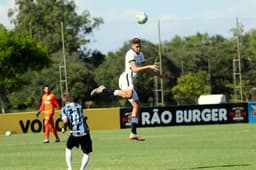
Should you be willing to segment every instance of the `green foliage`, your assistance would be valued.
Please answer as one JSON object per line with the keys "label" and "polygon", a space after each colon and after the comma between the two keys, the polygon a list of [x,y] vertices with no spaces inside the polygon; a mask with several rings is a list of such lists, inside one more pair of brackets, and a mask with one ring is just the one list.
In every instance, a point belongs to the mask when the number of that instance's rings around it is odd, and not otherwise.
{"label": "green foliage", "polygon": [[23,87],[24,83],[21,77],[23,74],[30,70],[38,70],[42,68],[50,63],[50,59],[48,57],[47,49],[41,44],[35,42],[32,38],[25,34],[22,34],[11,31],[0,32],[0,66],[1,70],[0,75],[0,97],[2,109],[2,112],[4,112],[5,104],[7,104],[8,98],[8,94],[17,89]]}
{"label": "green foliage", "polygon": [[199,96],[205,94],[209,94],[210,87],[207,85],[206,84],[206,76],[207,76],[205,72],[200,71],[195,74],[193,73],[189,73],[177,79],[177,85],[172,88],[172,92],[174,96],[174,98],[178,104],[185,104],[183,103],[190,104],[196,104]]}
{"label": "green foliage", "polygon": [[30,37],[25,34],[16,33],[11,31],[9,32],[0,32],[0,66],[3,72],[1,74],[7,76],[5,77],[11,76],[17,74],[21,74],[23,73],[29,69],[39,69],[47,63],[49,63],[49,59],[45,56],[47,56],[47,50],[42,44],[38,43],[37,43]]}
{"label": "green foliage", "polygon": [[110,53],[106,56],[106,60],[100,65],[96,68],[95,73],[95,81],[99,84],[104,84],[110,87],[117,88],[118,88],[118,83],[119,75],[123,72],[124,68],[124,57],[122,57],[126,54],[120,51],[115,53]]}
{"label": "green foliage", "polygon": [[[11,94],[11,98],[10,102],[14,109],[24,109],[29,108],[32,110],[36,110],[39,104],[40,99],[43,93],[42,87],[47,84],[51,87],[52,91],[57,97],[60,101],[61,96],[60,87],[59,66],[59,62],[61,58],[61,53],[57,53],[52,56],[53,62],[50,67],[45,68],[39,71],[28,72],[22,76],[23,81],[27,83],[26,87],[12,93]],[[69,92],[71,92],[74,96],[76,101],[80,103],[84,103],[84,101],[91,101],[89,94],[91,88],[95,85],[92,72],[93,68],[91,65],[85,63],[79,58],[77,53],[73,53],[73,54],[66,57],[67,76]],[[24,100],[24,94],[27,94],[26,98],[30,99],[25,104]]]}
{"label": "green foliage", "polygon": [[174,62],[178,69],[176,76],[181,76],[189,72],[195,73],[199,70],[207,71],[207,82],[210,86],[211,91],[209,92],[212,94],[216,94],[220,93],[224,94],[230,98],[233,91],[233,87],[229,85],[233,83],[233,60],[236,55],[236,47],[233,39],[230,40],[226,39],[219,35],[210,36],[207,34],[202,34],[198,33],[188,37],[184,37],[184,38],[177,36],[170,41],[165,42],[164,47],[167,57],[171,59]]}
{"label": "green foliage", "polygon": [[75,1],[65,0],[37,0],[33,1],[29,0],[20,0],[16,1],[17,11],[14,9],[10,9],[8,16],[16,18],[12,18],[12,22],[16,25],[15,29],[20,32],[27,32],[37,40],[43,42],[48,45],[50,53],[59,51],[62,47],[61,26],[62,21],[64,26],[63,30],[65,41],[66,46],[68,52],[72,52],[76,51],[83,45],[87,44],[91,40],[86,36],[89,34],[103,22],[102,18],[91,17],[89,11],[83,11],[80,15],[76,12],[76,8]]}
{"label": "green foliage", "polygon": [[[76,12],[76,6],[74,1],[64,0],[38,0],[34,1],[26,0],[16,1],[16,8],[10,9],[8,15],[12,20],[15,25],[15,32],[25,32],[38,42],[39,41],[44,42],[48,47],[49,55],[52,61],[51,65],[39,71],[30,71],[20,75],[20,77],[26,85],[26,88],[14,89],[10,91],[10,108],[15,109],[24,109],[26,108],[37,109],[40,98],[42,94],[42,87],[46,84],[50,85],[52,90],[58,97],[60,100],[60,80],[59,69],[60,65],[63,65],[63,49],[62,38],[64,38],[68,85],[69,91],[74,94],[76,101],[83,103],[85,100],[90,101],[89,94],[91,87],[95,86],[93,78],[93,70],[104,60],[104,56],[100,52],[94,51],[92,53],[85,48],[85,45],[90,42],[89,36],[88,35],[92,33],[94,29],[98,28],[103,22],[102,18],[98,17],[91,17],[89,11],[82,11],[81,15]],[[26,96],[26,101],[23,100],[22,96]],[[63,33],[61,27],[61,21],[63,24]]]}
{"label": "green foliage", "polygon": [[3,24],[0,24],[0,32],[2,32],[7,31],[7,30]]}
{"label": "green foliage", "polygon": [[94,84],[93,69],[94,69],[92,65],[82,62],[82,60],[78,58],[77,54],[74,53],[73,55],[68,57],[67,60],[67,69],[68,81],[69,91],[75,96],[75,100],[80,103],[91,100],[90,98],[90,94],[91,88]]}

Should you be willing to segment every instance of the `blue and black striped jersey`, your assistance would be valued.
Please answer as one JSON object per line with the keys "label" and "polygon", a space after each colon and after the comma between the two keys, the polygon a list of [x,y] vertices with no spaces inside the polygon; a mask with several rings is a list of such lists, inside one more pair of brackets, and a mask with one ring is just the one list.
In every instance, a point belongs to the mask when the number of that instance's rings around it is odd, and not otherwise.
{"label": "blue and black striped jersey", "polygon": [[70,132],[72,136],[81,136],[85,135],[89,133],[89,130],[85,121],[86,121],[83,113],[83,109],[81,105],[73,102],[70,103],[65,105],[61,110],[61,117],[62,119],[67,118],[68,122],[68,126],[71,131]]}

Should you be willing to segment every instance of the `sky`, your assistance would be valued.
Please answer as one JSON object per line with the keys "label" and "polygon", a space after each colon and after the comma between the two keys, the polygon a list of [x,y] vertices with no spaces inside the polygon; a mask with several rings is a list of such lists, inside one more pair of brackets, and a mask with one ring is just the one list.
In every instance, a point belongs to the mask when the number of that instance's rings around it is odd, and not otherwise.
{"label": "sky", "polygon": [[[92,35],[90,35],[91,42],[88,46],[92,49],[96,49],[104,53],[116,51],[123,46],[123,44],[134,37],[138,37],[156,43],[164,41],[169,41],[176,35],[183,37],[194,35],[197,33],[207,33],[210,35],[221,35],[227,38],[232,36],[231,28],[235,28],[236,24],[236,18],[238,18],[239,23],[244,26],[244,31],[249,31],[256,28],[256,0],[128,0],[72,0],[76,2],[78,15],[79,14],[88,9],[92,17],[103,17],[104,23],[98,29],[94,30]],[[9,8],[14,8],[14,4],[15,0],[0,0],[0,23],[4,24],[9,30],[13,27],[8,19],[7,14]],[[148,15],[148,21],[144,24],[136,24],[135,15],[142,11]],[[158,21],[160,25],[158,28]]]}

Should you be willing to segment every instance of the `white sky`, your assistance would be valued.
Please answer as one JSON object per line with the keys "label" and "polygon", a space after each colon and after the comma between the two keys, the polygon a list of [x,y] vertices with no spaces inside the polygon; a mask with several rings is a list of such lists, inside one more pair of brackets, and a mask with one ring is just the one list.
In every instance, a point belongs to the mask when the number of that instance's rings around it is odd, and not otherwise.
{"label": "white sky", "polygon": [[[256,28],[256,0],[128,0],[74,0],[77,5],[77,10],[79,14],[84,10],[89,10],[92,17],[103,17],[104,23],[97,31],[96,29],[91,37],[92,41],[90,45],[91,48],[99,50],[104,53],[111,51],[114,51],[122,47],[124,42],[136,36],[150,41],[154,43],[158,43],[158,32],[157,21],[160,20],[161,40],[171,40],[174,35],[185,36],[193,35],[198,32],[203,33],[208,33],[211,35],[219,34],[225,37],[229,37],[232,36],[230,29],[235,27],[237,16],[240,23],[244,25],[244,30],[248,31]],[[7,17],[8,8],[14,8],[14,0],[0,0],[0,23],[4,24],[7,28],[12,28]],[[140,25],[135,22],[135,16],[138,11],[144,11],[149,17],[147,24]]]}

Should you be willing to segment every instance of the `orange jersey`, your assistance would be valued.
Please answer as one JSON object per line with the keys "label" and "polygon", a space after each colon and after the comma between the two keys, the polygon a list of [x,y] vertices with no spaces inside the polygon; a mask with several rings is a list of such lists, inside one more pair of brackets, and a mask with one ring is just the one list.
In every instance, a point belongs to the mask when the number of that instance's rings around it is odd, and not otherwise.
{"label": "orange jersey", "polygon": [[55,95],[53,94],[44,94],[42,97],[42,101],[41,105],[39,109],[40,112],[44,111],[45,115],[49,115],[54,114],[54,107],[57,107],[57,109],[61,109],[61,107]]}

